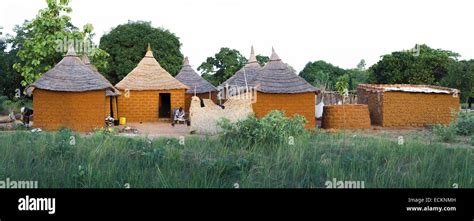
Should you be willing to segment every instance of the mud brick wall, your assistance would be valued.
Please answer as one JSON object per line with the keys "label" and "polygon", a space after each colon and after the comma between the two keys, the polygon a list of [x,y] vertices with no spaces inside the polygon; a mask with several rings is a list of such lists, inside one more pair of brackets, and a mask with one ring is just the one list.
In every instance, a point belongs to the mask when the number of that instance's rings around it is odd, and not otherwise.
{"label": "mud brick wall", "polygon": [[[194,96],[194,94],[192,94],[186,93],[185,98],[185,111],[187,116],[189,113],[190,106],[191,104],[192,96]],[[218,104],[217,96],[217,92],[211,92],[211,99],[214,103]],[[209,99],[209,93],[202,93],[201,94],[197,94],[195,95],[201,99]]]}
{"label": "mud brick wall", "polygon": [[273,110],[279,110],[284,111],[287,117],[291,117],[295,114],[301,115],[306,118],[307,122],[304,128],[315,128],[316,124],[315,117],[316,116],[315,109],[315,93],[284,94],[272,94],[257,92],[257,101],[252,106],[256,116],[260,118],[263,117]]}
{"label": "mud brick wall", "polygon": [[91,131],[96,128],[100,128],[104,127],[106,114],[104,110],[108,107],[108,101],[105,95],[105,91],[73,92],[59,92],[37,89],[35,89],[33,93],[34,125],[35,128],[40,128],[44,130],[57,130],[63,127],[69,128],[75,131],[79,131],[84,132]]}
{"label": "mud brick wall", "polygon": [[158,116],[159,106],[159,93],[170,93],[171,105],[171,111],[176,108],[183,107],[184,109],[185,103],[185,89],[177,89],[173,90],[168,90],[146,91],[128,91],[128,97],[126,91],[121,91],[121,96],[119,96],[118,107],[119,117],[125,117],[128,122],[156,122],[159,120]]}
{"label": "mud brick wall", "polygon": [[383,97],[383,102],[382,111],[383,117],[382,126],[387,127],[412,126],[421,127],[436,124],[449,124],[452,120],[452,111],[459,111],[460,106],[459,101],[459,97],[456,97],[450,94],[418,93],[396,92],[384,92]]}
{"label": "mud brick wall", "polygon": [[369,113],[368,105],[358,104],[348,104],[346,105],[332,105],[324,106],[322,125],[323,129],[328,129],[332,128],[337,129],[359,129],[370,128],[371,124],[370,120]]}

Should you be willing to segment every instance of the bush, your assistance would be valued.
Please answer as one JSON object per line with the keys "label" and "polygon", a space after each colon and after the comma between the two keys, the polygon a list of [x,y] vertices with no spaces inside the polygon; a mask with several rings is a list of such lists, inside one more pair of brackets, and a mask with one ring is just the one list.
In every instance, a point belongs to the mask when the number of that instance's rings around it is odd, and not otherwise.
{"label": "bush", "polygon": [[451,125],[436,125],[433,127],[433,131],[434,133],[437,137],[439,141],[446,142],[451,142],[455,140],[457,129],[455,124],[453,123],[449,124]]}
{"label": "bush", "polygon": [[460,112],[458,116],[457,123],[456,121],[457,134],[467,136],[474,134],[474,114],[469,113],[465,112]]}
{"label": "bush", "polygon": [[0,113],[4,112],[6,109],[5,105],[4,107],[4,102],[8,100],[8,97],[4,96],[0,96]]}
{"label": "bush", "polygon": [[294,117],[290,118],[285,117],[284,113],[280,111],[272,111],[262,118],[258,119],[254,116],[250,116],[245,119],[232,124],[227,120],[221,120],[218,124],[223,130],[221,138],[225,141],[236,140],[244,144],[252,145],[259,144],[279,144],[285,142],[290,136],[294,137],[300,135],[304,132],[304,127],[306,120],[304,117],[296,115]]}

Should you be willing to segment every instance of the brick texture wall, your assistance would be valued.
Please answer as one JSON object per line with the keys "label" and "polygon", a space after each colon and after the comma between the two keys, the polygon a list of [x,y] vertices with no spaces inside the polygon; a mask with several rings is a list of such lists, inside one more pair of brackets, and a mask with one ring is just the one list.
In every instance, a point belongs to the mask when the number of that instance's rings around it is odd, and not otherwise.
{"label": "brick texture wall", "polygon": [[315,128],[316,124],[315,117],[315,93],[286,94],[270,94],[258,92],[257,95],[257,102],[252,105],[252,107],[257,117],[263,117],[267,114],[273,110],[280,110],[285,111],[286,116],[291,117],[295,114],[298,114],[306,118],[308,122],[305,126],[307,128]]}
{"label": "brick texture wall", "polygon": [[118,107],[119,117],[125,117],[127,120],[127,122],[155,122],[159,120],[158,116],[159,100],[159,93],[171,93],[171,110],[181,107],[185,107],[185,89],[177,89],[175,90],[144,91],[129,91],[128,98],[125,91],[121,91],[121,96],[119,96]]}
{"label": "brick texture wall", "polygon": [[100,128],[104,127],[106,114],[104,110],[108,105],[104,91],[76,92],[57,92],[38,89],[35,89],[33,93],[34,125],[34,127],[42,128],[44,130],[57,130],[62,127],[66,127],[76,131],[84,132],[93,130],[95,128]]}
{"label": "brick texture wall", "polygon": [[[323,114],[322,127],[326,129],[334,128],[335,129],[359,129],[370,128],[371,124],[370,119],[368,105],[356,104],[349,104],[345,105],[332,105],[324,106]],[[345,117],[343,116],[345,112]]]}
{"label": "brick texture wall", "polygon": [[436,94],[418,93],[396,92],[384,92],[383,96],[382,117],[382,126],[387,127],[410,126],[417,126],[417,127],[435,124],[449,124],[452,120],[452,111],[459,111],[459,98],[449,94]]}

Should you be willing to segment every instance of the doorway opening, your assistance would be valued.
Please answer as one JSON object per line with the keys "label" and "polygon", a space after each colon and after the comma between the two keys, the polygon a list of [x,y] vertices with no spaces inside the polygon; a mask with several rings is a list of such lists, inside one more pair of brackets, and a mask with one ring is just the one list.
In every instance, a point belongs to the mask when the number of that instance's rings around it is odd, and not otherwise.
{"label": "doorway opening", "polygon": [[159,96],[159,118],[170,118],[171,116],[171,94],[169,93],[160,93]]}

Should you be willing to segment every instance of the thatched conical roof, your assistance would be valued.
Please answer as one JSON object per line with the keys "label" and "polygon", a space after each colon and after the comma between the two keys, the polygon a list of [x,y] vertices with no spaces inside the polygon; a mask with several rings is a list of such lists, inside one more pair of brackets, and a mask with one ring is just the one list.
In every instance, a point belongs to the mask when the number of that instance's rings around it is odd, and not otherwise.
{"label": "thatched conical roof", "polygon": [[76,92],[80,92],[109,89],[113,86],[99,74],[94,71],[82,62],[75,52],[73,47],[70,47],[65,57],[50,70],[43,74],[43,76],[28,87],[27,91],[29,95],[36,88],[53,91]]}
{"label": "thatched conical roof", "polygon": [[164,69],[160,65],[154,57],[149,45],[145,56],[133,70],[124,78],[120,82],[116,84],[116,88],[122,90],[128,89],[129,90],[160,90],[183,89],[188,89],[188,87],[182,83],[177,80]]}
{"label": "thatched conical roof", "polygon": [[120,92],[101,74],[100,74],[95,66],[91,64],[89,57],[85,54],[84,54],[81,59],[83,63],[95,72],[104,82],[110,86],[110,88],[106,89],[106,96],[116,96],[120,95]]}
{"label": "thatched conical roof", "polygon": [[184,60],[183,66],[178,74],[175,78],[181,82],[182,83],[189,87],[189,88],[186,93],[190,94],[199,93],[206,93],[216,91],[218,90],[210,83],[203,78],[197,73],[193,70],[189,63],[189,60],[187,56]]}
{"label": "thatched conical roof", "polygon": [[293,69],[288,66],[288,65],[281,61],[280,57],[276,53],[272,47],[272,54],[269,61],[259,72],[251,84],[257,86],[257,91],[265,93],[301,93],[312,92],[319,93],[319,90],[310,84],[305,80],[296,74]]}
{"label": "thatched conical roof", "polygon": [[238,71],[231,77],[219,86],[222,87],[226,87],[226,85],[232,86],[245,87],[251,83],[255,78],[257,76],[258,72],[262,68],[257,61],[253,46],[251,48],[251,53],[248,60],[247,64],[242,68]]}

